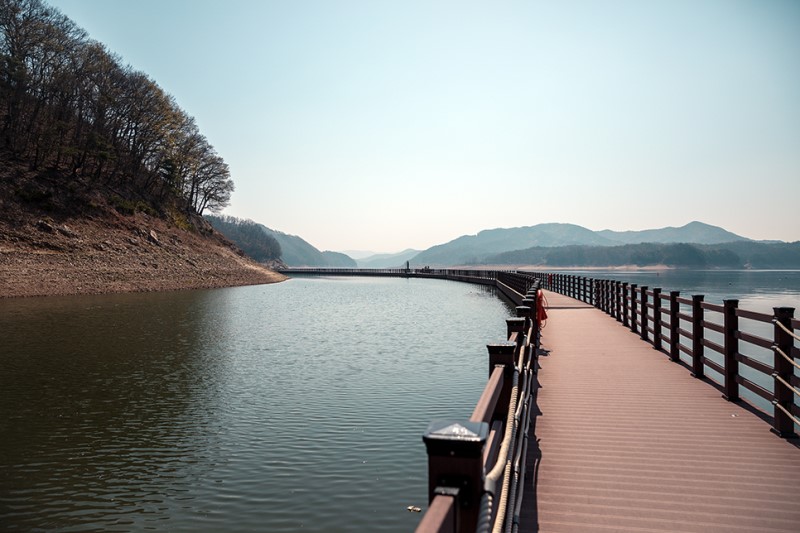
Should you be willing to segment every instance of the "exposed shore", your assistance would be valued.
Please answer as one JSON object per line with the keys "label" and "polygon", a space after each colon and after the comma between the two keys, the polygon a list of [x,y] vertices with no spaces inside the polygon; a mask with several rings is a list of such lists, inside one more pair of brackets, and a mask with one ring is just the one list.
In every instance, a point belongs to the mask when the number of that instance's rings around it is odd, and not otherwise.
{"label": "exposed shore", "polygon": [[248,259],[217,234],[207,235],[174,227],[159,219],[138,212],[132,216],[113,215],[100,218],[77,218],[61,221],[42,219],[10,222],[0,219],[0,298],[15,297],[161,291],[226,287],[280,282],[286,277]]}

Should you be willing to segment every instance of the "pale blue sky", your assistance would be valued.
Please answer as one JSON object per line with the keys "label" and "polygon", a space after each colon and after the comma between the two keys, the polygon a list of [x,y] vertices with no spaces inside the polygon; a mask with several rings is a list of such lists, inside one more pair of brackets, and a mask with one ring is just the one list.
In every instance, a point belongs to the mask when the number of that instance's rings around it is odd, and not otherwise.
{"label": "pale blue sky", "polygon": [[391,251],[412,247],[421,249],[485,229],[567,221],[595,229],[640,229],[681,225],[696,219],[757,239],[800,240],[800,2],[771,0],[569,1],[451,1],[71,0],[49,1],[135,68],[152,76],[187,111],[230,166],[236,189],[226,214],[252,219],[278,230],[299,235],[321,249]]}

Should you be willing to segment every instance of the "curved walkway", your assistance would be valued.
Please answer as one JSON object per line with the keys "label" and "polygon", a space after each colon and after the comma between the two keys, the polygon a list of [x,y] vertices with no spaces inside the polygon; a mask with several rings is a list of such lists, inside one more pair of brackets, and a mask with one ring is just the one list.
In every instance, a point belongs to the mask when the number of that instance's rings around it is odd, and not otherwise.
{"label": "curved walkway", "polygon": [[743,406],[725,401],[716,387],[691,377],[685,365],[676,364],[603,312],[581,302],[547,291],[549,319],[543,332],[540,364],[535,435],[530,444],[520,531],[565,532],[569,531],[704,532],[800,532],[800,451],[796,442],[782,440],[770,432],[770,425]]}

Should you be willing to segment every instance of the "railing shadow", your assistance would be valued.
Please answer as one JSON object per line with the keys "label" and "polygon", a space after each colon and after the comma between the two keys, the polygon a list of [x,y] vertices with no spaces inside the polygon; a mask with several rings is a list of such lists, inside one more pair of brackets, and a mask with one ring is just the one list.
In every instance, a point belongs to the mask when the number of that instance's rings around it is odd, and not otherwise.
{"label": "railing shadow", "polygon": [[[525,476],[523,496],[523,503],[519,519],[520,531],[529,531],[536,532],[540,531],[538,512],[538,476],[541,463],[543,458],[540,443],[540,439],[536,437],[536,423],[542,413],[538,403],[538,392],[542,387],[537,374],[534,379],[533,398],[531,413],[531,440],[527,451]],[[539,350],[539,357],[545,357],[549,355],[549,350]]]}

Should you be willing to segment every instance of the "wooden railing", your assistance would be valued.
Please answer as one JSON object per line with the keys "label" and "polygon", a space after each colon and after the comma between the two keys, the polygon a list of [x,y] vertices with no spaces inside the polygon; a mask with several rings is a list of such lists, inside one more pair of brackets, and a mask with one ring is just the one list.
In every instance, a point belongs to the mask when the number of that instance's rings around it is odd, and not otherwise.
{"label": "wooden railing", "polygon": [[455,269],[434,269],[428,268],[406,269],[402,268],[384,269],[332,268],[300,267],[302,268],[293,268],[279,269],[278,272],[288,275],[316,275],[339,276],[362,276],[385,277],[412,277],[454,280],[493,285],[499,274],[507,271],[487,270]]}
{"label": "wooden railing", "polygon": [[[417,528],[416,532],[465,532],[486,531],[517,521],[521,507],[532,400],[541,325],[537,313],[540,297],[537,281],[530,276],[505,273],[497,278],[497,286],[505,294],[521,304],[516,307],[517,318],[507,319],[507,342],[487,345],[489,356],[488,380],[469,420],[434,420],[423,437],[428,454],[429,476],[429,507]],[[527,286],[523,293],[517,290]]]}
{"label": "wooden railing", "polygon": [[506,343],[487,345],[489,356],[488,380],[469,420],[434,420],[423,437],[428,456],[429,485],[429,506],[417,528],[418,533],[460,533],[486,531],[508,524],[517,523],[521,506],[529,428],[541,326],[538,312],[542,301],[538,278],[529,274],[510,271],[447,269],[362,269],[294,268],[280,271],[290,275],[377,276],[432,278],[452,280],[494,286],[516,305],[516,318],[507,319]]}
{"label": "wooden railing", "polygon": [[[591,304],[607,313],[675,362],[685,364],[696,378],[709,380],[719,388],[727,400],[735,402],[743,400],[770,418],[773,432],[784,438],[798,437],[793,426],[800,425],[800,408],[795,401],[795,396],[800,396],[800,379],[796,374],[800,350],[796,345],[800,320],[793,318],[794,308],[776,307],[771,315],[738,308],[738,300],[723,300],[722,305],[705,302],[703,294],[683,298],[678,291],[669,291],[608,279],[596,279],[560,273],[528,272],[528,276],[540,281],[543,287]],[[757,330],[771,327],[771,335],[757,334]]]}

